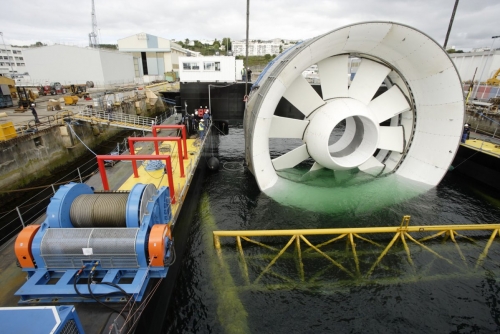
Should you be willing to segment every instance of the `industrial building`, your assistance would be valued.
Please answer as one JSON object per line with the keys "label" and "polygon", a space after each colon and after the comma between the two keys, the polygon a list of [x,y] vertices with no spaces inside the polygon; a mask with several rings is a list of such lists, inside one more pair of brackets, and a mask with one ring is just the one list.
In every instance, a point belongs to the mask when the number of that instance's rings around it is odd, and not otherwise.
{"label": "industrial building", "polygon": [[139,33],[134,35],[118,40],[118,48],[121,53],[129,54],[134,57],[134,62],[135,76],[141,78],[145,83],[157,80],[165,80],[165,74],[174,72],[178,75],[179,67],[179,57],[186,56],[190,54],[189,50],[185,50],[179,45],[167,39],[144,33]]}
{"label": "industrial building", "polygon": [[179,77],[181,82],[234,82],[242,79],[243,60],[238,60],[233,56],[209,56],[205,57],[178,57],[180,66],[179,71]]}
{"label": "industrial building", "polygon": [[133,58],[131,55],[109,50],[92,48],[85,48],[73,46],[59,45],[48,46],[25,49],[23,53],[33,85],[44,84],[48,82],[59,82],[64,85],[73,84],[81,84],[91,80],[95,86],[99,86],[130,83],[133,83],[135,78]]}
{"label": "industrial building", "polygon": [[26,63],[24,57],[24,49],[17,47],[13,47],[10,45],[3,45],[3,43],[0,47],[0,76],[4,76],[9,77],[19,82],[26,77],[30,77],[26,69]]}
{"label": "industrial building", "polygon": [[[473,79],[478,82],[484,82],[488,79],[491,78],[500,67],[500,50],[494,50],[492,51],[489,50],[485,51],[477,52],[455,53],[449,54],[459,72],[462,82],[465,82]],[[476,71],[475,77],[473,76]]]}

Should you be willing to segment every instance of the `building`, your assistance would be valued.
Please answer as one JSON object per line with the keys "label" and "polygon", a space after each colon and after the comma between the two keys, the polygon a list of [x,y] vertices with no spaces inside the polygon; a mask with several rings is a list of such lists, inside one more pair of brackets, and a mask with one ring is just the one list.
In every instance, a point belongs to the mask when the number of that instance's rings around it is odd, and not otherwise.
{"label": "building", "polygon": [[242,79],[241,72],[243,68],[243,60],[236,60],[234,56],[207,56],[205,57],[179,57],[180,68],[179,69],[179,77],[181,82],[234,82]]}
{"label": "building", "polygon": [[[449,54],[450,58],[452,59],[460,75],[462,82],[470,81],[474,77],[474,81],[483,82],[492,77],[496,71],[500,68],[500,50],[494,50],[493,52],[489,51],[476,52],[456,53]],[[475,71],[476,73],[475,78],[474,76]]]}
{"label": "building", "polygon": [[26,69],[26,63],[24,55],[24,51],[25,49],[17,47],[13,47],[10,45],[5,45],[1,44],[0,47],[0,75],[10,77],[18,82],[22,81],[29,78],[28,72]]}
{"label": "building", "polygon": [[118,40],[118,47],[120,52],[129,54],[133,56],[134,60],[135,76],[141,78],[145,82],[151,82],[155,80],[165,80],[165,73],[174,72],[178,73],[179,69],[179,57],[188,55],[189,51],[184,49],[179,45],[167,39],[144,33],[141,33]]}
{"label": "building", "polygon": [[[266,41],[262,42],[252,41],[249,42],[248,51],[248,56],[263,56],[267,54],[272,55],[277,55],[281,52],[280,47],[282,47],[282,44],[280,40],[275,40],[271,41]],[[232,49],[233,55],[238,56],[242,56],[246,55],[246,41],[232,41]]]}
{"label": "building", "polygon": [[59,82],[64,85],[73,84],[84,84],[88,81],[92,81],[95,86],[99,86],[130,83],[134,83],[134,65],[132,55],[104,49],[87,48],[63,45],[52,45],[48,46],[23,49],[23,53],[31,79],[31,84],[36,85],[44,84],[50,82]]}

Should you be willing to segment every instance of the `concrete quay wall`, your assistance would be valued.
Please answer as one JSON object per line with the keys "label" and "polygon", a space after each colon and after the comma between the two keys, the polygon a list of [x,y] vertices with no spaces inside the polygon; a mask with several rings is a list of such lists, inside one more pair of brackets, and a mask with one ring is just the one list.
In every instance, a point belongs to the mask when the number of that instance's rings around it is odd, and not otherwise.
{"label": "concrete quay wall", "polygon": [[[31,182],[45,175],[50,174],[51,170],[64,165],[80,157],[87,149],[71,132],[66,125],[55,125],[32,134],[26,135],[4,142],[0,142],[0,189],[6,190],[17,189],[27,185]],[[82,140],[91,148],[98,146],[101,143],[124,129],[102,125],[92,125],[88,123],[81,123],[78,125],[73,125],[73,129]]]}

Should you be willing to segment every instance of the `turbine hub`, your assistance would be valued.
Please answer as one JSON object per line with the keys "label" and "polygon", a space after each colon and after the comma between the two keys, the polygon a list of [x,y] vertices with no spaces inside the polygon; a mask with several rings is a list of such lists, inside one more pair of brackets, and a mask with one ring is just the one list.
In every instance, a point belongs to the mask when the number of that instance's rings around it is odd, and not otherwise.
{"label": "turbine hub", "polygon": [[[308,152],[315,161],[324,167],[334,170],[344,170],[354,168],[364,163],[373,155],[377,148],[379,137],[379,127],[378,122],[372,111],[363,103],[355,99],[349,98],[338,98],[329,101],[312,114],[310,123],[307,128],[305,133],[304,140],[306,143]],[[346,125],[345,130],[341,138],[335,143],[329,146],[329,139],[332,132],[337,125],[344,120],[346,121]]]}

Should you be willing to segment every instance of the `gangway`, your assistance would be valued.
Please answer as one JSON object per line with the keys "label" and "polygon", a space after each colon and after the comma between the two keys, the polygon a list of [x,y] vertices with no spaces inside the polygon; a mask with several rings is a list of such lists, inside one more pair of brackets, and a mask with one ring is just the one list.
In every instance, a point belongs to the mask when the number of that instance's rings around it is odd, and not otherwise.
{"label": "gangway", "polygon": [[152,131],[152,125],[156,125],[157,119],[155,118],[133,115],[123,113],[115,112],[96,111],[89,109],[83,109],[73,116],[73,118],[78,120],[103,124],[118,127],[136,130],[148,131]]}

